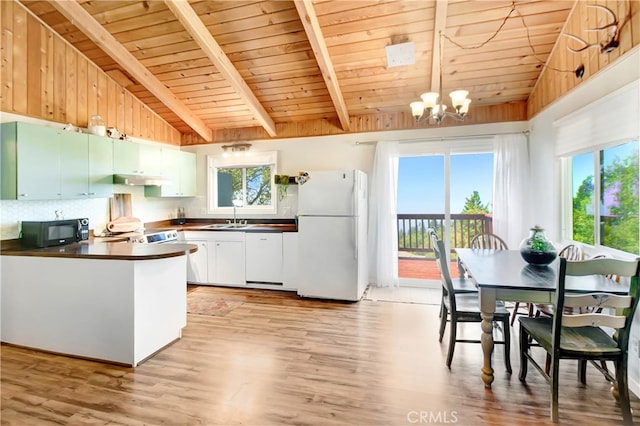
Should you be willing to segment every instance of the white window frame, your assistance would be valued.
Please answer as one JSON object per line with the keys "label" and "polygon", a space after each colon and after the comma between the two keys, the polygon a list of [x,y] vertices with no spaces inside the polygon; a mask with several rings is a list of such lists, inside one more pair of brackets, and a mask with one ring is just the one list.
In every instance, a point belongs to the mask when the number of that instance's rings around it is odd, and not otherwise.
{"label": "white window frame", "polygon": [[277,172],[277,160],[278,156],[276,151],[271,151],[267,152],[244,152],[237,155],[230,154],[212,155],[207,155],[207,214],[233,214],[234,210],[233,207],[220,207],[216,204],[218,199],[217,195],[218,181],[217,177],[219,168],[242,168],[264,166],[271,166],[272,171],[270,180],[271,188],[271,205],[265,206],[244,206],[236,208],[236,214],[277,214],[277,189],[275,185],[273,177]]}
{"label": "white window frame", "polygon": [[623,257],[631,255],[635,255],[607,246],[601,245],[601,229],[599,225],[600,221],[601,193],[600,157],[603,150],[636,141],[640,141],[640,136],[591,146],[588,149],[574,152],[560,158],[561,172],[561,183],[562,187],[561,196],[561,235],[564,240],[573,241],[573,180],[572,160],[574,156],[588,153],[593,155],[593,182],[594,188],[593,195],[594,203],[593,207],[594,211],[594,219],[593,227],[594,245],[581,242],[577,243],[588,247],[592,247],[598,252],[609,252]]}
{"label": "white window frame", "polygon": [[[402,157],[435,155],[436,156],[443,156],[444,162],[444,206],[445,212],[443,238],[447,254],[448,261],[450,261],[451,214],[450,207],[451,202],[450,185],[450,163],[452,155],[461,155],[484,154],[489,153],[494,154],[493,143],[493,137],[483,137],[479,136],[469,137],[462,137],[439,138],[441,139],[430,141],[426,140],[401,143],[399,146],[399,156]],[[401,280],[401,285],[411,281],[405,280]]]}
{"label": "white window frame", "polygon": [[[600,151],[608,148],[640,139],[638,124],[640,117],[640,104],[637,100],[640,92],[640,80],[636,80],[590,104],[583,107],[568,115],[557,120],[553,123],[555,135],[555,154],[560,163],[561,195],[561,236],[564,240],[573,241],[572,204],[573,197],[571,160],[573,156],[589,152],[594,154],[594,197],[596,201],[594,207],[594,213],[598,219],[600,215],[600,191],[599,159]],[[597,251],[605,251],[623,256],[629,254],[610,247],[600,245],[600,227],[594,223],[594,246]],[[593,246],[583,243],[579,243],[589,247]]]}

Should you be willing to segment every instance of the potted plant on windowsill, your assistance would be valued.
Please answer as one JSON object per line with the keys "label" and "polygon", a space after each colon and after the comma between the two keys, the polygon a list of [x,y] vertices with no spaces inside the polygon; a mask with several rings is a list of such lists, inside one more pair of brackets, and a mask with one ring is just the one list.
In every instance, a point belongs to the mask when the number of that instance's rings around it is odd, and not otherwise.
{"label": "potted plant on windowsill", "polygon": [[288,175],[275,175],[274,178],[274,182],[278,187],[278,193],[279,201],[282,201],[286,195],[290,180]]}

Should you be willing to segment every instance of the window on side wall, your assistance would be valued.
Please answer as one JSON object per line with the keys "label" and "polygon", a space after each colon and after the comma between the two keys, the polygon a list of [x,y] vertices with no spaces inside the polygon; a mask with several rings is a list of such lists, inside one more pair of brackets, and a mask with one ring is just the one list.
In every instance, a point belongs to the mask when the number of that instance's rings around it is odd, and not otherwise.
{"label": "window on side wall", "polygon": [[607,247],[633,254],[640,254],[639,220],[639,140],[634,140],[614,146],[576,155],[570,157],[572,196],[571,220],[572,224],[572,239],[583,243]]}
{"label": "window on side wall", "polygon": [[277,169],[277,152],[249,153],[245,152],[240,155],[211,155],[207,157],[208,173],[207,209],[209,214],[224,214],[233,213],[235,204],[237,214],[243,213],[276,214],[276,193],[273,178]]}

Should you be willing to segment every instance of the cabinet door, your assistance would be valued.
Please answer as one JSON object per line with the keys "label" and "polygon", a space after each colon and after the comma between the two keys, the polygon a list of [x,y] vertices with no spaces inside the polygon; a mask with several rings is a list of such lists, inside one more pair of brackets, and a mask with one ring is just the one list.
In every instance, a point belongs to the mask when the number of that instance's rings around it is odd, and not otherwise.
{"label": "cabinet door", "polygon": [[89,149],[89,197],[94,198],[110,198],[113,194],[113,139],[92,135],[88,135]]}
{"label": "cabinet door", "polygon": [[161,176],[163,170],[162,157],[162,148],[154,145],[139,144],[139,173],[149,176]]}
{"label": "cabinet door", "polygon": [[126,141],[118,140],[113,140],[113,163],[114,173],[131,174],[139,174],[140,170],[139,165],[139,148],[138,144]]}
{"label": "cabinet door", "polygon": [[282,263],[283,261],[282,253],[283,247],[282,233],[246,233],[245,239],[246,249],[246,281],[251,282],[278,283],[283,283]]}
{"label": "cabinet door", "polygon": [[171,149],[162,148],[162,171],[161,176],[170,182],[159,187],[155,186],[149,186],[145,187],[145,196],[150,197],[175,197],[196,196],[196,155],[192,153]]}
{"label": "cabinet door", "polygon": [[217,240],[215,243],[215,273],[213,282],[221,284],[235,285],[242,286],[246,285],[245,277],[244,242],[240,241],[231,241]]}
{"label": "cabinet door", "polygon": [[201,240],[186,240],[185,243],[198,245],[198,250],[194,253],[188,254],[187,273],[187,281],[190,283],[195,283],[204,284],[208,283],[208,242]]}
{"label": "cabinet door", "polygon": [[87,198],[89,194],[89,155],[87,139],[87,135],[81,133],[61,131],[57,133],[59,148],[59,152],[60,166],[59,170],[60,188],[60,198],[66,199]]}
{"label": "cabinet door", "polygon": [[196,154],[193,153],[180,151],[179,157],[180,183],[180,194],[183,196],[196,196]]}
{"label": "cabinet door", "polygon": [[161,196],[180,196],[180,170],[179,157],[180,151],[172,149],[162,149],[162,165],[163,163],[162,177],[170,181],[170,183],[165,184],[158,188],[151,188],[159,190]]}
{"label": "cabinet door", "polygon": [[40,126],[17,123],[17,131],[16,135],[17,141],[17,200],[32,200],[55,199],[60,198],[60,170],[58,141],[56,129]]}

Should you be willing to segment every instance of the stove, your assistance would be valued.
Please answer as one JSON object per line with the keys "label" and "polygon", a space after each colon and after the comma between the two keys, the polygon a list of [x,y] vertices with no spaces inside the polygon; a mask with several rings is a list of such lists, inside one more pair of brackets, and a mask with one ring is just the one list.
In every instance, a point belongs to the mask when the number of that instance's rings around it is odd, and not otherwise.
{"label": "stove", "polygon": [[161,231],[155,231],[143,234],[143,235],[134,237],[130,237],[129,242],[133,243],[148,244],[159,244],[164,243],[177,242],[178,236],[177,230],[165,230]]}

